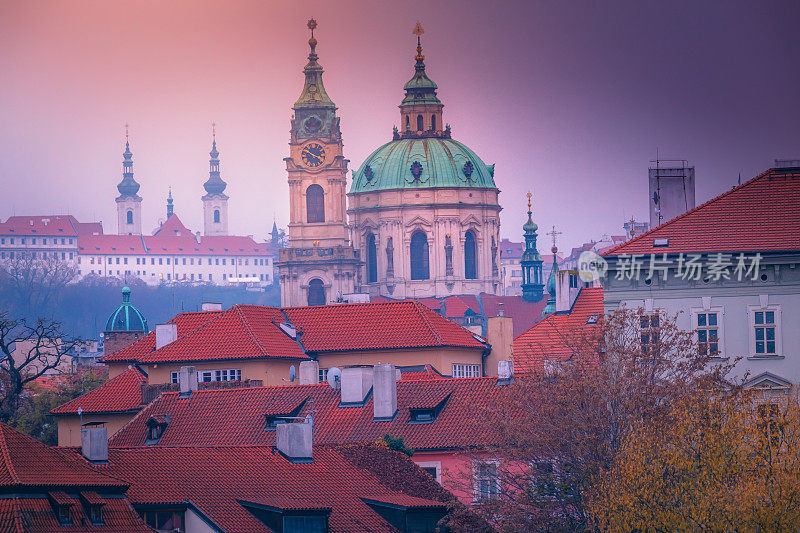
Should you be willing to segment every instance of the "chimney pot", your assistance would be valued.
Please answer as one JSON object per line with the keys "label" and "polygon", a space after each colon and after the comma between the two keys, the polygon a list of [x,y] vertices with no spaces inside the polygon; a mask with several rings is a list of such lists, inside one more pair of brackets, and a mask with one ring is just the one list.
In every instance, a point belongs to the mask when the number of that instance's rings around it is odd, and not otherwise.
{"label": "chimney pot", "polygon": [[313,455],[313,421],[308,421],[301,423],[289,423],[276,425],[276,445],[278,450],[292,462],[308,462],[312,461]]}
{"label": "chimney pot", "polygon": [[159,349],[177,340],[177,324],[160,324],[156,326],[156,349]]}
{"label": "chimney pot", "polygon": [[513,375],[513,365],[512,361],[506,360],[502,360],[498,362],[498,380],[509,380]]}
{"label": "chimney pot", "polygon": [[180,368],[179,377],[180,395],[184,397],[190,396],[192,392],[198,391],[198,384],[196,370],[195,366],[184,366]]}
{"label": "chimney pot", "polygon": [[299,366],[299,385],[311,385],[319,383],[319,361],[311,360],[309,361],[302,361]]}
{"label": "chimney pot", "polygon": [[81,428],[81,453],[86,459],[92,462],[104,462],[108,461],[108,448],[107,427],[98,425],[88,425]]}
{"label": "chimney pot", "polygon": [[342,403],[363,403],[373,386],[373,367],[346,367],[342,369],[341,384],[341,399]]}
{"label": "chimney pot", "polygon": [[373,367],[373,394],[374,418],[380,420],[391,420],[397,412],[397,389],[396,370],[394,364],[378,364]]}
{"label": "chimney pot", "polygon": [[570,288],[570,270],[561,270],[556,273],[556,311],[568,311],[571,305]]}

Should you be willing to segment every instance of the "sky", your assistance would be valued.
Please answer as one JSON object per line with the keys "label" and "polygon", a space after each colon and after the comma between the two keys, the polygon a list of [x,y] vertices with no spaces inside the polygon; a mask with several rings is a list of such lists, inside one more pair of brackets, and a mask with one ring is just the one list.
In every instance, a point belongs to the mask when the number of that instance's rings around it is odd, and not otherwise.
{"label": "sky", "polygon": [[[212,122],[216,123],[223,179],[228,182],[230,232],[265,238],[275,217],[279,226],[288,224],[288,188],[284,159],[288,154],[290,108],[300,94],[308,52],[306,20],[314,16],[326,91],[337,105],[350,169],[356,169],[371,152],[391,138],[405,82],[413,75],[414,24],[421,21],[427,72],[437,85],[454,138],[470,146],[487,164],[496,163],[495,180],[501,192],[501,236],[520,241],[526,215],[525,192],[534,193],[534,218],[543,233],[557,225],[561,250],[609,234],[621,234],[624,220],[648,218],[647,168],[658,153],[661,159],[685,159],[695,167],[698,204],[771,167],[775,158],[800,159],[800,1],[559,1],[389,0],[127,1],[0,1],[0,220],[12,215],[73,213],[80,221],[102,220],[107,234],[116,232],[116,185],[121,179],[125,124],[129,122],[135,174],[143,201],[143,230],[150,232],[164,216],[168,188],[172,187],[176,212],[188,227],[202,230],[202,184],[207,178]],[[551,245],[543,234],[540,251]]]}

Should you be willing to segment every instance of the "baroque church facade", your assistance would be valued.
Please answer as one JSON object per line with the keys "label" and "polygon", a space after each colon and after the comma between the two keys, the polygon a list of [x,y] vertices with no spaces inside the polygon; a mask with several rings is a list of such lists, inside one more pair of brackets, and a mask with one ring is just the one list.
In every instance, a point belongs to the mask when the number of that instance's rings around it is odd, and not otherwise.
{"label": "baroque church facade", "polygon": [[401,130],[395,127],[391,141],[374,150],[354,173],[351,186],[345,197],[347,162],[344,158],[336,108],[322,86],[322,69],[317,62],[312,20],[311,52],[300,99],[295,103],[291,129],[290,156],[286,159],[290,190],[289,248],[282,250],[279,263],[282,305],[316,305],[333,302],[355,293],[400,299],[486,293],[499,294],[502,289],[498,267],[500,192],[494,181],[494,165],[486,165],[475,152],[452,137],[451,127],[443,121],[443,104],[437,95],[438,86],[427,75],[421,43],[422,27],[416,26],[417,44],[413,77],[404,85],[405,96],[399,106]]}

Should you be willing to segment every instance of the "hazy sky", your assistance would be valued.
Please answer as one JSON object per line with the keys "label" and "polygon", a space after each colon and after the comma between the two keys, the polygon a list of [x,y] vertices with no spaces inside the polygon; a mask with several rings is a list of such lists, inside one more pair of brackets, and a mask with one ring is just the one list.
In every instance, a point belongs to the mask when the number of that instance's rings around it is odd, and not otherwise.
{"label": "hazy sky", "polygon": [[488,164],[496,163],[495,181],[501,190],[502,235],[520,241],[526,191],[534,191],[534,218],[541,228],[560,227],[562,249],[605,234],[620,234],[623,220],[647,218],[647,168],[657,149],[663,158],[684,158],[696,167],[698,203],[709,198],[771,166],[775,158],[800,158],[800,2],[606,1],[317,1],[38,1],[0,0],[0,215],[71,213],[83,221],[103,220],[106,232],[116,232],[115,187],[120,180],[125,121],[130,123],[136,180],[142,185],[144,228],[149,232],[163,216],[168,186],[172,186],[177,212],[188,226],[200,230],[202,183],[207,179],[212,121],[216,121],[223,179],[228,182],[231,231],[265,237],[276,214],[279,226],[288,223],[288,189],[285,170],[290,110],[302,87],[302,68],[308,55],[306,20],[312,16],[320,23],[316,33],[327,92],[339,107],[346,154],[354,170],[373,149],[387,141],[398,118],[403,84],[413,75],[414,22],[421,21],[428,74],[437,84],[454,137],[472,147]]}

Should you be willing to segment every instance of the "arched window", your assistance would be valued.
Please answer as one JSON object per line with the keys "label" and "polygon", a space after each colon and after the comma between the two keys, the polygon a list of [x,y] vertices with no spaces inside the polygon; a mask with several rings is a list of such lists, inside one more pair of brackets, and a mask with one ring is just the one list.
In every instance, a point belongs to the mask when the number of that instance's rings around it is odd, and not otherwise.
{"label": "arched window", "polygon": [[411,280],[424,280],[429,279],[429,248],[426,234],[422,231],[415,231],[411,237],[410,250],[411,276]]}
{"label": "arched window", "polygon": [[477,249],[475,235],[473,231],[468,231],[465,236],[464,250],[465,266],[465,279],[477,279]]}
{"label": "arched window", "polygon": [[406,119],[405,129],[407,130],[410,130],[410,118],[407,114]]}
{"label": "arched window", "polygon": [[133,212],[130,210],[128,210],[126,214],[126,223],[129,224],[133,224]]}
{"label": "arched window", "polygon": [[220,221],[220,211],[219,209],[215,209],[214,211],[213,218],[214,223],[219,223]]}
{"label": "arched window", "polygon": [[436,131],[437,127],[436,126],[436,115],[432,115],[431,118],[431,130]]}
{"label": "arched window", "polygon": [[310,281],[308,287],[308,306],[321,305],[325,305],[326,303],[324,284],[322,280],[315,278]]}
{"label": "arched window", "polygon": [[325,222],[324,203],[324,192],[321,186],[316,184],[313,184],[308,187],[306,192],[307,214],[307,222],[310,223]]}
{"label": "arched window", "polygon": [[424,131],[424,120],[422,116],[423,115],[418,115],[417,118],[417,130],[420,131]]}
{"label": "arched window", "polygon": [[367,236],[366,242],[367,250],[367,274],[368,282],[373,283],[378,281],[377,276],[377,255],[376,240],[374,234],[370,232]]}

